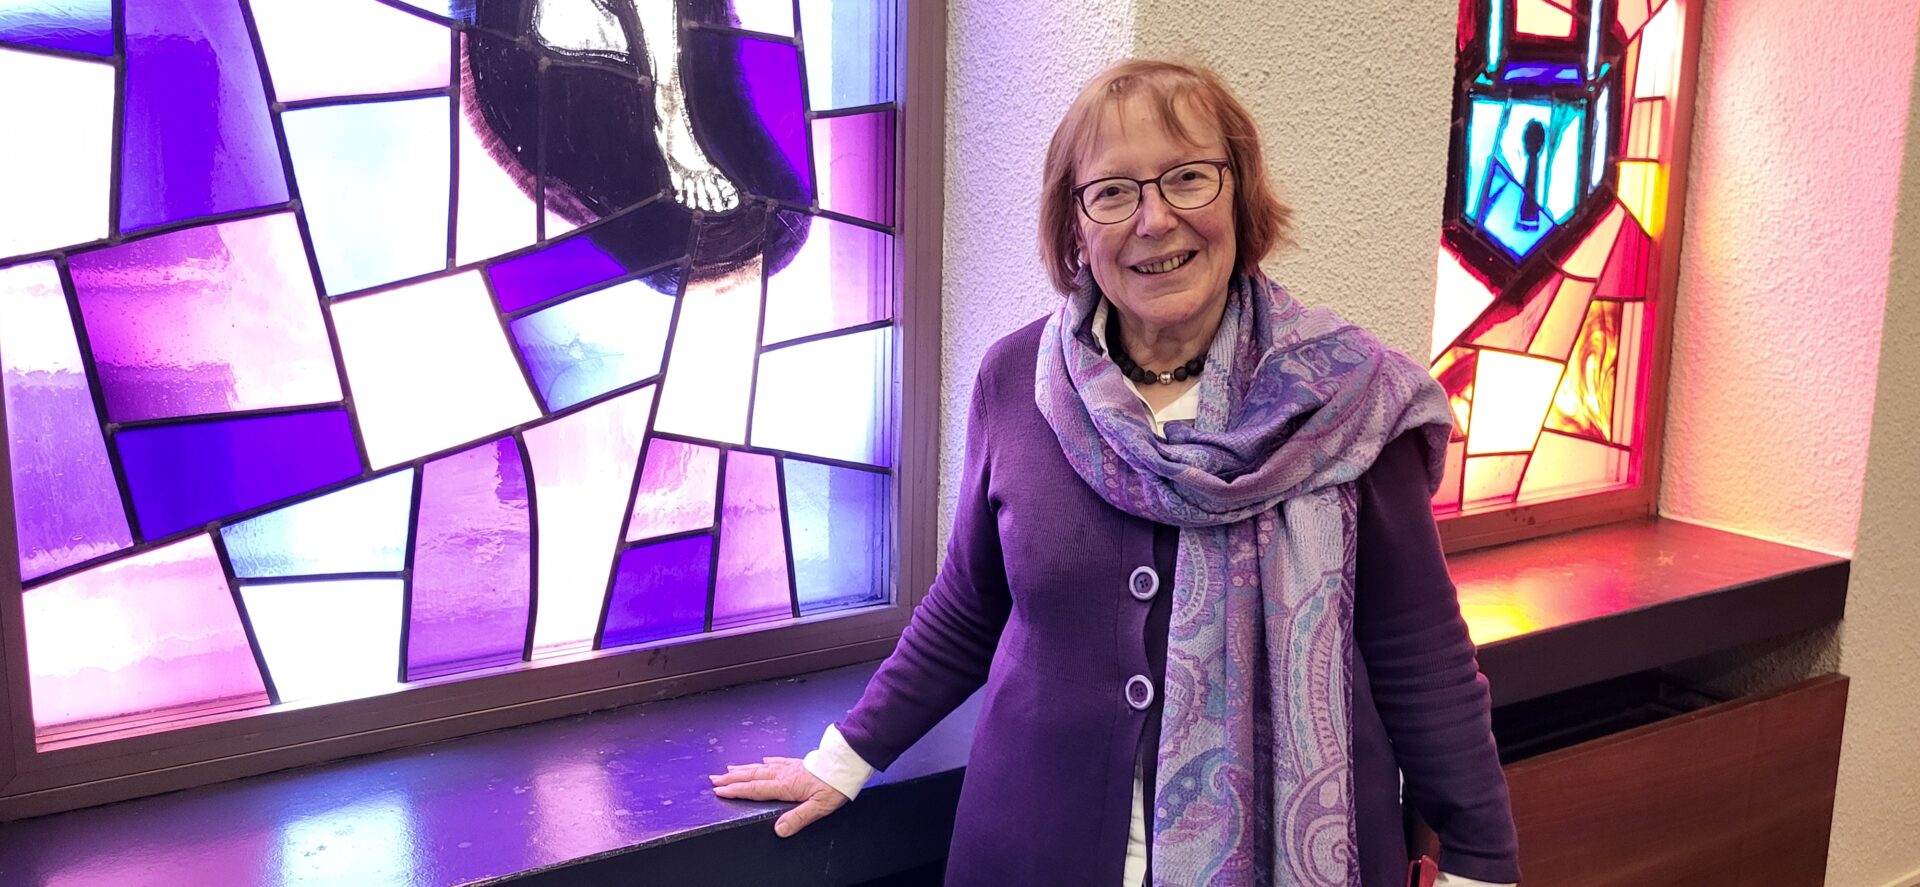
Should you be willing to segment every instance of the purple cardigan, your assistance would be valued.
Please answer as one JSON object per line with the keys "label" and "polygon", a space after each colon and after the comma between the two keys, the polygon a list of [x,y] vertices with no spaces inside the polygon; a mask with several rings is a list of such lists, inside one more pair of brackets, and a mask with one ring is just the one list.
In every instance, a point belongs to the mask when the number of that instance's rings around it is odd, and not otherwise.
{"label": "purple cardigan", "polygon": [[[1146,675],[1158,689],[1164,674],[1177,529],[1125,514],[1103,501],[1075,474],[1034,402],[1034,377],[1041,321],[997,341],[985,356],[974,390],[956,518],[944,565],[896,646],[838,729],[861,758],[882,770],[985,682],[985,689],[957,814],[946,879],[950,887],[1002,884],[1117,886],[1122,875],[1135,767],[1141,766],[1151,811],[1161,703],[1136,712],[1123,693],[1130,676]],[[1352,721],[1358,848],[1364,887],[1402,887],[1408,860],[1396,768],[1405,775],[1405,795],[1442,838],[1447,872],[1490,882],[1518,881],[1517,845],[1506,788],[1489,725],[1489,699],[1442,555],[1428,500],[1422,440],[1410,433],[1390,444],[1359,482]],[[1158,571],[1160,591],[1144,602],[1131,593],[1129,579],[1140,565]]]}

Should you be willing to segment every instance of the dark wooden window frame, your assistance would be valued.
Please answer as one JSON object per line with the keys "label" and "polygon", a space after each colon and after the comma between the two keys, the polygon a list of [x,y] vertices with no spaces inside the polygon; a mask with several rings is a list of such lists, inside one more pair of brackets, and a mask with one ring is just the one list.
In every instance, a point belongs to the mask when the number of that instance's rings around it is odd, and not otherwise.
{"label": "dark wooden window frame", "polygon": [[1673,322],[1680,256],[1684,241],[1685,211],[1697,75],[1705,0],[1687,0],[1683,25],[1681,69],[1675,88],[1672,155],[1668,186],[1669,202],[1654,310],[1654,332],[1645,389],[1647,402],[1639,413],[1643,426],[1638,479],[1632,487],[1530,504],[1485,506],[1440,516],[1440,529],[1445,549],[1451,553],[1519,541],[1626,520],[1654,516],[1657,512]]}
{"label": "dark wooden window frame", "polygon": [[800,673],[878,658],[889,652],[936,569],[937,393],[940,389],[940,311],[944,164],[945,5],[895,0],[900,42],[896,45],[898,170],[895,311],[900,332],[894,349],[900,425],[894,487],[894,595],[887,605],[804,618],[779,628],[717,632],[689,641],[570,661],[522,663],[488,676],[420,681],[394,694],[328,705],[294,706],[85,745],[41,749],[36,742],[30,704],[22,602],[3,411],[0,415],[0,575],[0,820],[43,814],[740,683]]}

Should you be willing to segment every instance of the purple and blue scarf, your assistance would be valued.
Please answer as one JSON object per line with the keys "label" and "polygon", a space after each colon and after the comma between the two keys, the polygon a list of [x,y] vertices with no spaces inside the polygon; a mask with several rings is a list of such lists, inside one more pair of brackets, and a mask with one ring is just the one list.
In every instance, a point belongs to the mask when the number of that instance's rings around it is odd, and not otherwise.
{"label": "purple and blue scarf", "polygon": [[1167,425],[1163,440],[1149,426],[1145,407],[1101,348],[1090,321],[1102,297],[1084,270],[1078,288],[1047,323],[1040,343],[1036,399],[1076,472],[1109,503],[1130,514],[1179,528],[1152,837],[1155,885],[1358,885],[1350,731],[1356,481],[1389,442],[1415,428],[1427,435],[1431,482],[1436,490],[1452,422],[1447,399],[1425,368],[1325,309],[1307,309],[1266,277],[1236,276],[1200,382],[1197,420]]}

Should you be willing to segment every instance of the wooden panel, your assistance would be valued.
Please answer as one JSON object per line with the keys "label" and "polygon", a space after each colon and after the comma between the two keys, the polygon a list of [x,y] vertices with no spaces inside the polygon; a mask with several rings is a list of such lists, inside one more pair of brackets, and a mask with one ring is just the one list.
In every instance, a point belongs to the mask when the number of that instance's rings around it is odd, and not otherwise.
{"label": "wooden panel", "polygon": [[1773,887],[1816,887],[1823,883],[1848,685],[1844,675],[1816,677],[1773,694],[1746,698],[1511,765],[1507,768],[1526,882],[1561,887],[1732,887],[1763,883]]}

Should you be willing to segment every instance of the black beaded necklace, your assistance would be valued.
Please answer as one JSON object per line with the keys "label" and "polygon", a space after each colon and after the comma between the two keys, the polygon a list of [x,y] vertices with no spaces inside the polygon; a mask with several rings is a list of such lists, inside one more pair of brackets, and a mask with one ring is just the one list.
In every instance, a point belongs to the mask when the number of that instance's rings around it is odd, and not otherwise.
{"label": "black beaded necklace", "polygon": [[1170,384],[1177,381],[1184,381],[1200,374],[1205,367],[1207,355],[1203,354],[1170,371],[1156,372],[1141,367],[1129,355],[1121,341],[1117,311],[1109,309],[1106,337],[1110,357],[1125,376],[1137,384]]}

